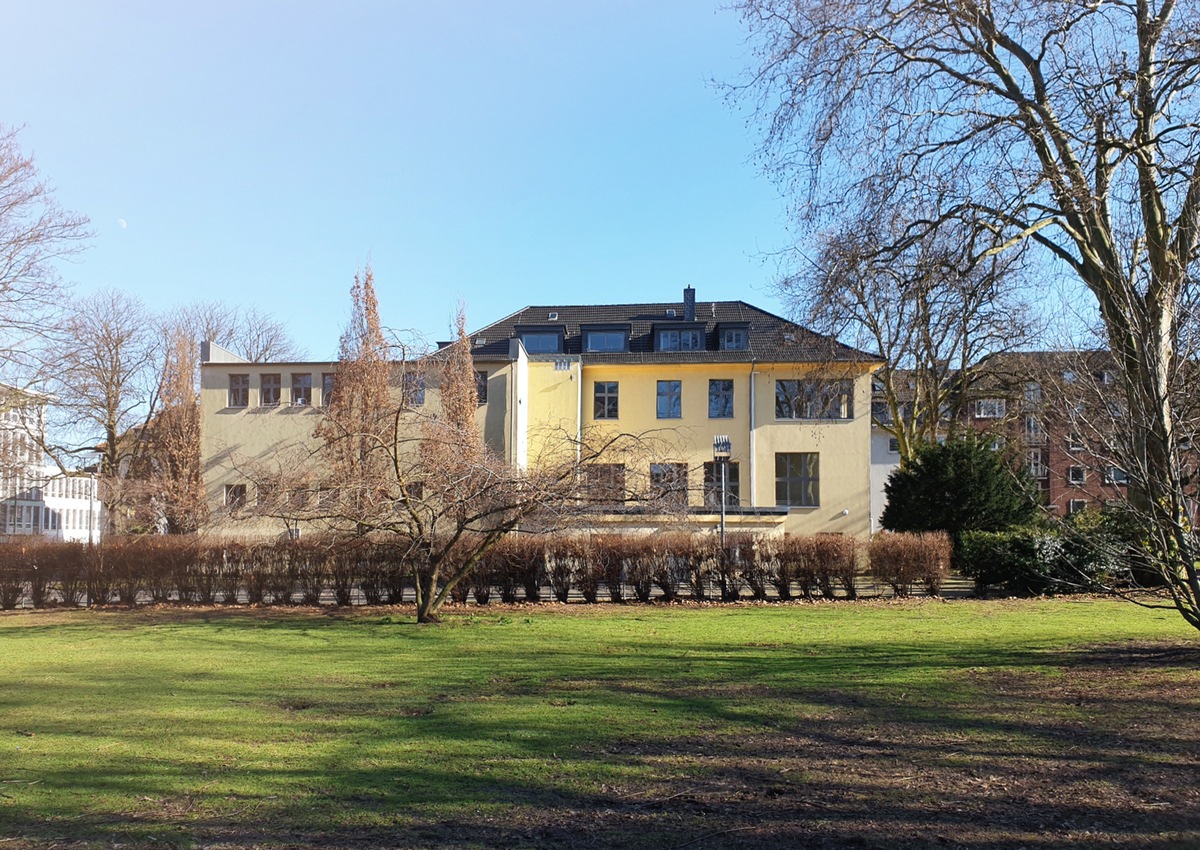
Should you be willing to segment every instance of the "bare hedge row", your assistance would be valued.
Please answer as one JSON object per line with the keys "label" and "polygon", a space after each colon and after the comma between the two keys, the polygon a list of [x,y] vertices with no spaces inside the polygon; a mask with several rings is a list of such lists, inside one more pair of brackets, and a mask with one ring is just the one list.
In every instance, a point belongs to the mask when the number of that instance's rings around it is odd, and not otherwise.
{"label": "bare hedge row", "polygon": [[[945,535],[886,535],[865,546],[849,538],[831,535],[776,537],[730,536],[724,553],[713,536],[681,534],[508,537],[490,550],[451,594],[458,601],[541,601],[547,585],[553,597],[565,603],[574,593],[587,602],[690,598],[700,600],[774,599],[858,597],[860,579],[866,575],[890,586],[896,595],[907,596],[916,585],[931,595],[937,594],[949,568],[950,544]],[[242,604],[378,604],[403,602],[414,570],[395,543],[307,538],[299,541],[230,543],[183,537],[146,536],[109,539],[96,546],[25,539],[0,544],[0,608],[112,603],[176,602]]]}

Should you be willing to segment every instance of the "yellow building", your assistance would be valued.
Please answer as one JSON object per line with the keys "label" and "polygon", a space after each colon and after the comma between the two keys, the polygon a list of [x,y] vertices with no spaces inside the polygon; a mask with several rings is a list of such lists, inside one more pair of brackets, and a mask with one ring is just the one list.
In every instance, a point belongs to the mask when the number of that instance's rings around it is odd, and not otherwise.
{"label": "yellow building", "polygon": [[[591,443],[619,433],[635,436],[642,450],[583,467],[584,479],[606,494],[602,510],[581,510],[581,526],[648,529],[670,526],[714,527],[720,511],[720,466],[714,463],[714,437],[727,438],[726,511],[729,531],[868,534],[870,526],[870,375],[882,361],[740,301],[698,303],[690,286],[680,303],[527,307],[476,332],[471,339],[480,392],[479,422],[488,444],[509,462],[526,468],[569,441]],[[213,347],[204,359],[201,397],[202,455],[213,530],[247,526],[238,509],[254,499],[248,471],[270,463],[282,450],[313,446],[324,390],[332,379],[336,363],[244,363]]]}

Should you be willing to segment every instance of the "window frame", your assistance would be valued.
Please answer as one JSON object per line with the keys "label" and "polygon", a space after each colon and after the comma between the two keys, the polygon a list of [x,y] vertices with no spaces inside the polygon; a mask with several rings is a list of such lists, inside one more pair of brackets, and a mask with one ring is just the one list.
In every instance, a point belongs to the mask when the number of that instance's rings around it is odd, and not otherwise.
{"label": "window frame", "polygon": [[1006,399],[999,397],[990,397],[984,398],[976,399],[974,405],[974,419],[1003,419],[1007,414],[1007,404]]}
{"label": "window frame", "polygon": [[337,372],[322,372],[321,399],[321,406],[328,408],[332,402],[336,391],[337,376]]}
{"label": "window frame", "polygon": [[1066,481],[1069,486],[1085,486],[1087,479],[1087,470],[1085,466],[1081,465],[1069,465],[1066,470]]}
{"label": "window frame", "polygon": [[[656,330],[655,339],[655,345],[656,351],[665,352],[682,352],[701,351],[705,350],[705,336],[702,328],[661,328]],[[683,344],[686,337],[688,344]]]}
{"label": "window frame", "polygon": [[313,394],[313,374],[309,373],[291,373],[291,405],[296,406],[311,405]]}
{"label": "window frame", "polygon": [[[518,336],[527,354],[533,355],[540,354],[563,354],[563,335],[562,331],[546,330],[525,330],[519,332]],[[552,339],[553,348],[540,347],[535,350],[529,343],[530,339],[548,340]]]}
{"label": "window frame", "polygon": [[626,467],[624,463],[589,463],[582,466],[583,480],[583,490],[587,501],[602,503],[624,503],[626,499]]}
{"label": "window frame", "polygon": [[228,510],[232,511],[243,509],[247,506],[248,490],[246,483],[239,483],[237,484],[225,484],[223,489],[224,505]]}
{"label": "window frame", "polygon": [[[630,333],[629,328],[601,327],[585,328],[581,331],[582,338],[581,343],[583,353],[614,353],[627,352],[629,348],[629,341]],[[620,337],[620,347],[614,347],[607,345],[598,348],[593,345],[593,337],[606,340]]]}
{"label": "window frame", "polygon": [[[720,509],[720,488],[719,465],[717,461],[704,461],[703,466],[703,504],[707,507]],[[726,481],[726,508],[740,506],[740,467],[738,461],[729,460],[725,462],[728,469]]]}
{"label": "window frame", "polygon": [[249,407],[250,374],[246,373],[228,374],[229,382],[227,400],[227,408],[245,408]]}
{"label": "window frame", "polygon": [[488,401],[488,385],[489,373],[485,370],[474,370],[477,404],[480,406],[486,405]]}
{"label": "window frame", "polygon": [[654,501],[684,507],[688,505],[688,464],[676,462],[659,462],[650,464],[648,497]]}
{"label": "window frame", "polygon": [[[260,373],[259,402],[259,407],[276,407],[281,404],[282,396],[282,373]],[[273,391],[273,400],[268,399],[268,390]]]}
{"label": "window frame", "polygon": [[[615,420],[619,418],[619,381],[593,381],[593,420]],[[611,415],[609,415],[609,406],[611,402]]]}
{"label": "window frame", "polygon": [[[734,394],[735,390],[734,379],[710,379],[708,394],[708,419],[729,419],[734,418]],[[727,412],[719,412],[722,408]]]}
{"label": "window frame", "polygon": [[[741,351],[748,350],[749,346],[748,341],[748,329],[744,328],[723,328],[720,333],[719,346],[720,350],[737,351]],[[739,341],[734,345],[730,344],[731,339]]]}
{"label": "window frame", "polygon": [[668,379],[656,381],[656,418],[660,420],[682,418],[682,380],[677,380]]}
{"label": "window frame", "polygon": [[854,380],[847,379],[777,379],[775,383],[775,417],[777,421],[799,420],[804,421],[850,421],[854,419]]}
{"label": "window frame", "polygon": [[[820,508],[820,469],[819,452],[775,452],[776,507]],[[781,474],[781,462],[785,465]],[[797,462],[791,459],[798,458]]]}

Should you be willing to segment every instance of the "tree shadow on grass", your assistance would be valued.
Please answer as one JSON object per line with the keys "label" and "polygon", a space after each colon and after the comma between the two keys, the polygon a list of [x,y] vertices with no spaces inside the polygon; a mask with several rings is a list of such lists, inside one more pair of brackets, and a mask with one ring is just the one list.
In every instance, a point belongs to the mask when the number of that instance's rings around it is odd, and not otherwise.
{"label": "tree shadow on grass", "polygon": [[[52,740],[78,736],[82,754],[67,769],[39,770],[36,762],[3,768],[0,833],[32,848],[71,841],[313,847],[957,847],[975,850],[1099,846],[1158,848],[1200,846],[1200,804],[1195,780],[1200,764],[1200,694],[1194,650],[1183,644],[1146,643],[1056,651],[1005,651],[966,646],[939,655],[924,647],[837,646],[802,652],[793,647],[698,647],[683,659],[678,648],[640,652],[633,667],[585,652],[540,645],[485,680],[451,680],[444,690],[412,692],[401,679],[328,676],[266,694],[220,672],[185,682],[164,669],[142,672],[143,684],[162,674],[162,697],[244,708],[247,715],[233,724],[205,709],[180,728],[154,722],[153,692],[109,701],[128,716],[110,718],[122,747],[114,755],[86,743],[95,730],[78,715],[44,723],[36,733]],[[118,674],[97,673],[86,686],[120,693],[130,682]],[[0,713],[28,708],[32,694],[0,693]],[[277,745],[273,755],[250,757],[262,741]],[[155,736],[170,758],[155,764]],[[532,722],[526,706],[543,705]]]}

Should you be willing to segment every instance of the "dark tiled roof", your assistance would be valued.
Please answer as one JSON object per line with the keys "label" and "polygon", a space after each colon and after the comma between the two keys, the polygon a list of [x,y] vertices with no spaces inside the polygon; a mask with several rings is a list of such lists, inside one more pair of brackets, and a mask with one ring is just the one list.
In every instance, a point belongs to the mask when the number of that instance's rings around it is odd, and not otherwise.
{"label": "dark tiled roof", "polygon": [[[619,305],[529,306],[472,334],[472,354],[477,358],[508,359],[510,341],[519,330],[560,329],[564,331],[564,354],[581,355],[588,363],[766,362],[882,362],[880,357],[856,349],[741,301],[697,302],[695,324],[685,321],[683,302]],[[655,352],[652,333],[655,327],[701,325],[705,328],[705,351]],[[581,328],[598,325],[629,325],[629,352],[583,353]],[[718,326],[747,328],[748,348],[744,350],[719,350]]]}

